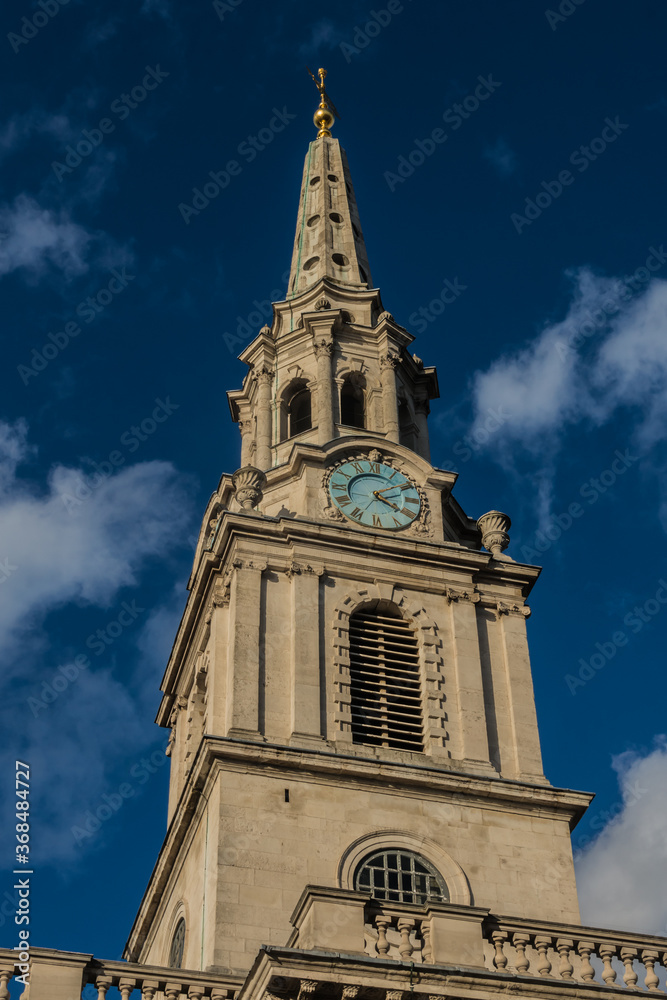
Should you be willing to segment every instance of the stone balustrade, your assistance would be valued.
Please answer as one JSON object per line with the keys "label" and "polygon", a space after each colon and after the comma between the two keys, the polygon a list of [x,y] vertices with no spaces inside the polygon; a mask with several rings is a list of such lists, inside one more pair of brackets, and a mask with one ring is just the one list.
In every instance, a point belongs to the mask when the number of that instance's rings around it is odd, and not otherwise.
{"label": "stone balustrade", "polygon": [[535,976],[581,983],[592,983],[641,991],[664,992],[667,967],[667,940],[663,938],[570,925],[490,916],[484,921],[485,953],[485,967],[506,974]]}
{"label": "stone balustrade", "polygon": [[[243,977],[232,977],[194,971],[133,964],[117,961],[97,960],[91,955],[64,952],[47,949],[31,949],[29,989],[23,995],[28,1000],[75,1000],[100,998],[130,1000],[194,1000],[235,1000],[243,981]],[[14,977],[14,955],[10,950],[0,949],[0,1000],[9,998],[8,984]]]}
{"label": "stone balustrade", "polygon": [[[533,995],[536,980],[563,990],[563,995],[581,997],[581,990],[611,987],[664,995],[667,990],[667,939],[558,923],[497,916],[482,908],[444,903],[428,903],[422,906],[376,901],[365,894],[327,887],[307,886],[292,916],[293,931],[283,948],[272,946],[264,951],[266,962],[281,952],[276,971],[280,978],[287,976],[287,963],[307,963],[294,978],[316,982],[316,977],[306,970],[332,953],[358,965],[373,960],[374,973],[383,980],[410,973],[410,985],[428,981],[427,995],[439,998],[441,985],[451,998],[453,986],[472,976],[478,984],[489,976],[488,990],[498,991],[498,977],[511,979],[514,989]],[[90,955],[31,948],[30,983],[25,1000],[118,1000],[235,1000],[244,984],[244,977],[99,960]],[[15,975],[15,952],[0,949],[0,1000],[9,1000],[9,985]],[[257,1000],[270,995],[264,982]],[[246,981],[243,996],[251,1000]],[[383,972],[377,959],[387,961]]]}

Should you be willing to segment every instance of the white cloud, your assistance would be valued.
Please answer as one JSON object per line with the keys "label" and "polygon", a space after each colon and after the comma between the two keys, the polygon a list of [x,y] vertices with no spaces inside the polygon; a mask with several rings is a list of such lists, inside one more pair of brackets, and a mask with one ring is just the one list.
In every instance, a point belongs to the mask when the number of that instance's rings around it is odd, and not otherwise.
{"label": "white cloud", "polygon": [[109,607],[120,587],[135,586],[147,560],[167,555],[175,538],[183,537],[190,522],[191,510],[184,481],[169,462],[153,461],[124,466],[104,480],[82,470],[56,465],[51,469],[46,489],[15,478],[15,469],[28,455],[25,424],[8,425],[0,422],[0,484],[5,484],[0,500],[0,557],[12,568],[3,584],[0,606],[0,648],[14,645],[27,629],[37,629],[46,614],[68,603]]}
{"label": "white cloud", "polygon": [[[144,783],[131,769],[158,744],[164,746],[167,737],[152,725],[159,696],[159,684],[186,597],[184,580],[180,580],[165,603],[152,610],[139,589],[147,568],[170,563],[176,539],[187,537],[192,523],[187,481],[170,463],[155,461],[127,465],[106,477],[95,477],[90,470],[53,466],[45,484],[18,475],[34,455],[24,420],[11,424],[0,422],[0,643],[7,696],[0,705],[0,727],[12,736],[0,753],[8,767],[17,753],[31,764],[36,802],[36,845],[42,862],[76,858],[114,835],[112,821],[77,843],[71,826],[84,823],[87,812],[108,811],[104,795],[115,796],[119,782],[129,782],[135,793],[122,807],[126,811],[142,792]],[[77,608],[101,608],[94,620],[109,641],[90,645],[99,634],[87,612],[78,639],[72,625]],[[63,610],[69,615],[63,628],[68,651],[59,664],[44,629],[46,617],[52,635],[60,635]],[[76,663],[80,653],[89,659],[83,668]]]}
{"label": "white cloud", "polygon": [[85,274],[89,267],[88,259],[90,250],[97,237],[80,225],[72,221],[67,211],[56,212],[43,208],[30,196],[22,194],[17,197],[12,205],[5,204],[0,206],[0,276],[21,270],[33,276],[39,276],[51,267],[57,268],[68,279]]}
{"label": "white cloud", "polygon": [[581,853],[576,860],[576,868],[582,918],[584,924],[665,936],[667,932],[667,795],[667,737],[659,736],[654,751],[644,756],[628,751],[613,758],[612,765],[617,772],[622,799],[622,809],[605,827],[593,844]]}
{"label": "white cloud", "polygon": [[[667,407],[667,281],[656,277],[647,283],[595,276],[588,268],[570,274],[575,290],[564,320],[547,323],[531,343],[496,359],[487,370],[475,373],[472,386],[473,416],[471,436],[482,441],[488,439],[487,452],[510,471],[526,460],[542,486],[544,497],[549,495],[558,456],[569,435],[577,426],[592,427],[604,425],[622,410],[627,416],[628,440],[644,454],[665,438]],[[490,413],[501,411],[505,420],[490,439],[483,429]],[[548,499],[543,512],[548,514]],[[664,522],[667,528],[667,503]]]}
{"label": "white cloud", "polygon": [[491,163],[500,175],[506,177],[515,173],[517,169],[517,160],[516,153],[511,149],[506,140],[501,137],[492,145],[486,147],[483,154],[485,158]]}

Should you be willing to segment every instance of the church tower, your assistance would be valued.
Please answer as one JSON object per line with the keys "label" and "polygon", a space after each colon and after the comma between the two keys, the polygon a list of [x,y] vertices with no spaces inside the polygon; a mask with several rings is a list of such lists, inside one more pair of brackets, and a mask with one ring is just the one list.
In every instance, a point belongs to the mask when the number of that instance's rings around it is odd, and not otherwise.
{"label": "church tower", "polygon": [[509,517],[494,510],[478,519],[468,516],[452,496],[457,474],[430,465],[429,402],[439,397],[437,373],[412,352],[413,336],[387,311],[373,282],[347,157],[331,133],[333,114],[320,69],[316,137],[306,152],[287,295],[241,356],[248,369],[241,388],[228,393],[230,411],[242,437],[239,470],[223,475],[205,513],[189,584],[189,598],[164,677],[158,723],[170,729],[171,776],[167,834],[125,950],[128,962],[244,977],[275,954],[278,967],[294,949],[341,955],[478,965],[482,962],[482,921],[490,914],[513,914],[516,921],[580,921],[569,834],[591,797],[552,787],[543,775],[526,636],[527,599],[540,571],[507,556]]}

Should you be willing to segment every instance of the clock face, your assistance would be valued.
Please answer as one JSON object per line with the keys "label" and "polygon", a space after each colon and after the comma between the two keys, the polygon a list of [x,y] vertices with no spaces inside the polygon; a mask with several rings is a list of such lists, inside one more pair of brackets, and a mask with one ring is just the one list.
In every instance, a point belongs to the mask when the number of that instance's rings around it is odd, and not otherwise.
{"label": "clock face", "polygon": [[418,517],[421,505],[420,497],[415,484],[399,471],[385,464],[367,459],[361,459],[347,462],[337,467],[330,477],[329,490],[333,504],[349,519],[360,525],[383,528],[389,530],[399,530],[408,526]]}

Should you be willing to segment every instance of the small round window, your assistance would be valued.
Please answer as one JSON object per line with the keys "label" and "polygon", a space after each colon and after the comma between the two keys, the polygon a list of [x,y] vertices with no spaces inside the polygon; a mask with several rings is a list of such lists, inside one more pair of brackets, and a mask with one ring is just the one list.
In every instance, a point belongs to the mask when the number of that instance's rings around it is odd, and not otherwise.
{"label": "small round window", "polygon": [[170,968],[181,969],[184,951],[185,935],[186,928],[185,919],[181,918],[178,922],[173,935],[170,951],[168,964]]}
{"label": "small round window", "polygon": [[358,867],[355,877],[355,890],[369,893],[374,899],[422,905],[428,901],[443,902],[449,901],[449,893],[444,879],[428,861],[420,856],[411,852],[386,850],[377,852],[367,857]]}

